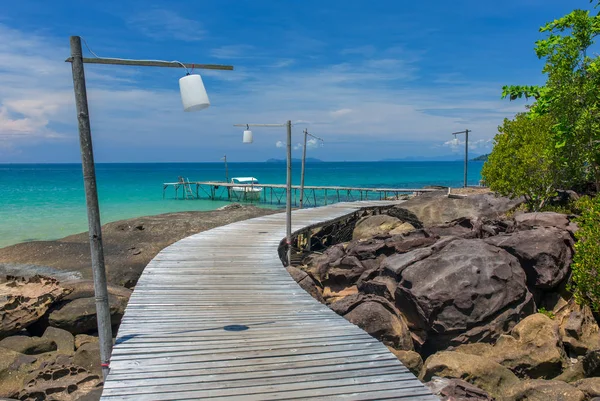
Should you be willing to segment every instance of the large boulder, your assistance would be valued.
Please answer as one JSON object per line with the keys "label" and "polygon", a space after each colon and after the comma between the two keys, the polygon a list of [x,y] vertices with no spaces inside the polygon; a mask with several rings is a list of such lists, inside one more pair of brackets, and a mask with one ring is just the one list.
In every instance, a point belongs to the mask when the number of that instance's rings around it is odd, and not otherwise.
{"label": "large boulder", "polygon": [[[396,292],[396,303],[411,325],[427,332],[427,345],[430,351],[444,349],[450,345],[459,345],[466,342],[489,341],[510,330],[520,319],[533,311],[533,299],[526,285],[526,277],[517,259],[505,251],[478,239],[453,239],[440,249],[423,248],[400,256],[410,259],[394,271],[399,282]],[[410,254],[422,253],[416,258]]]}
{"label": "large boulder", "polygon": [[600,377],[595,377],[593,378],[588,378],[577,381],[571,384],[578,389],[585,393],[586,396],[590,398],[595,397],[600,397]]}
{"label": "large boulder", "polygon": [[579,305],[573,297],[567,301],[561,298],[554,309],[555,319],[558,323],[562,341],[566,349],[570,354],[577,355],[584,355],[591,350],[600,349],[600,329],[589,306],[585,305]]}
{"label": "large boulder", "polygon": [[358,305],[344,316],[347,320],[360,327],[368,333],[385,344],[399,350],[413,350],[413,345],[411,335],[406,323],[402,317],[398,315],[389,307],[383,306],[387,303],[372,301],[367,301]]}
{"label": "large boulder", "polygon": [[57,350],[57,346],[56,342],[46,338],[22,336],[11,336],[0,341],[0,347],[24,354],[28,355],[32,355],[50,352]]}
{"label": "large boulder", "polygon": [[99,342],[89,342],[80,346],[75,353],[73,357],[73,364],[84,368],[90,372],[97,375],[102,376],[102,370],[100,362],[100,353]]}
{"label": "large boulder", "polygon": [[[73,334],[81,334],[97,331],[97,323],[95,298],[79,298],[65,304],[50,312],[49,317],[49,323],[51,326],[63,329]],[[127,303],[121,298],[109,295],[110,312],[112,325],[119,325]]]}
{"label": "large boulder", "polygon": [[584,373],[586,377],[600,377],[600,349],[596,349],[588,352],[583,358],[582,362]]}
{"label": "large boulder", "polygon": [[[460,218],[482,218],[497,219],[503,216],[507,212],[513,209],[521,203],[522,199],[511,200],[505,197],[498,197],[491,193],[489,194],[479,194],[473,195],[460,199],[441,196],[430,197],[424,196],[417,197],[403,203],[396,207],[407,211],[415,215],[424,226],[428,227],[447,223]],[[398,213],[388,212],[391,214],[398,215]]]}
{"label": "large boulder", "polygon": [[91,336],[86,334],[80,334],[75,336],[75,348],[76,350],[83,346],[84,344],[91,343],[99,343],[99,338],[95,336]]}
{"label": "large boulder", "polygon": [[556,322],[542,314],[533,314],[518,323],[513,329],[510,336],[504,335],[499,338],[492,351],[486,355],[497,362],[510,369],[519,376],[537,379],[542,378],[548,379],[559,375],[568,362],[563,350]]}
{"label": "large boulder", "polygon": [[37,360],[36,356],[25,355],[10,349],[0,348],[0,397],[10,397],[14,392],[19,391],[22,387],[32,366]]}
{"label": "large boulder", "polygon": [[443,351],[429,357],[425,362],[419,378],[423,381],[429,381],[435,376],[462,379],[482,389],[494,397],[499,398],[506,393],[508,389],[518,384],[519,380],[510,370],[497,363],[485,358],[479,356],[450,351]]}
{"label": "large boulder", "polygon": [[452,379],[437,377],[433,377],[431,381],[424,384],[431,390],[433,394],[439,397],[443,401],[493,401],[492,397],[484,391],[463,380],[457,379]]}
{"label": "large boulder", "polygon": [[42,339],[48,340],[54,342],[57,347],[57,351],[60,353],[72,354],[75,349],[75,340],[73,334],[65,330],[54,327],[47,327],[42,337]]}
{"label": "large boulder", "polygon": [[299,269],[293,266],[288,266],[286,268],[291,277],[299,284],[302,289],[303,289],[321,303],[325,302],[322,295],[322,289],[316,285],[313,279],[306,272]]}
{"label": "large boulder", "polygon": [[93,374],[81,367],[73,364],[71,358],[65,355],[58,355],[53,359],[43,363],[34,371],[30,374],[25,385],[19,391],[12,394],[12,397],[21,400],[44,400],[48,399],[65,401],[78,400],[91,392],[96,390],[102,385],[102,381],[99,375]]}
{"label": "large boulder", "polygon": [[584,393],[580,390],[568,384],[561,381],[531,380],[525,380],[509,388],[503,399],[507,401],[584,401],[586,398]]}
{"label": "large boulder", "polygon": [[394,233],[399,234],[413,230],[415,228],[409,223],[405,223],[398,218],[383,214],[379,215],[374,215],[361,218],[356,224],[354,229],[352,238],[355,240],[360,239],[368,239],[383,234],[387,234],[393,231]]}
{"label": "large boulder", "polygon": [[534,229],[496,236],[486,239],[486,243],[502,248],[518,258],[527,275],[529,285],[536,288],[547,289],[552,289],[558,286],[567,276],[572,258],[572,252],[571,247],[573,240],[567,231],[552,227],[541,227]]}
{"label": "large boulder", "polygon": [[533,213],[527,213],[517,214],[514,218],[518,228],[527,229],[538,227],[553,227],[565,229],[569,226],[569,221],[566,215],[553,212],[535,212]]}
{"label": "large boulder", "polygon": [[413,350],[413,345],[411,335],[404,318],[398,311],[393,304],[384,298],[375,295],[367,294],[357,293],[346,297],[329,305],[332,310],[338,314],[344,317],[387,345],[399,350]]}
{"label": "large boulder", "polygon": [[388,346],[388,348],[392,354],[393,354],[401,361],[404,366],[410,370],[414,374],[418,376],[423,366],[423,361],[421,356],[417,352],[409,350],[398,350],[392,347]]}
{"label": "large boulder", "polygon": [[57,280],[51,278],[40,276],[35,276],[27,279],[15,277],[8,277],[5,283],[0,284],[0,338],[6,337],[16,333],[34,323],[46,313],[52,304],[58,301],[70,292],[69,290],[60,286]]}
{"label": "large boulder", "polygon": [[[93,280],[69,280],[61,283],[61,285],[71,291],[71,292],[62,299],[65,301],[70,301],[81,298],[90,298],[95,296],[94,285]],[[120,286],[108,284],[107,289],[109,294],[122,299],[128,300],[133,290]]]}

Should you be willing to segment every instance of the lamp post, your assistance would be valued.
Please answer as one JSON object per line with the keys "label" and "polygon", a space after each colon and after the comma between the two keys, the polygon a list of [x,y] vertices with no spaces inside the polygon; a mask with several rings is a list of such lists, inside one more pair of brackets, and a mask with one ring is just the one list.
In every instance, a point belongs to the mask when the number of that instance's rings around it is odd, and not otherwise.
{"label": "lamp post", "polygon": [[307,137],[309,136],[324,143],[323,139],[309,133],[306,128],[304,131],[304,136],[303,153],[301,169],[301,183],[299,205],[300,209],[304,208],[303,207],[304,188],[305,170],[306,157]]}
{"label": "lamp post", "polygon": [[456,136],[460,134],[465,134],[465,150],[464,169],[464,187],[466,188],[468,184],[467,185],[468,165],[468,140],[469,132],[473,132],[471,130],[467,129],[466,130],[458,132],[452,133],[452,136],[453,134],[456,141]]}
{"label": "lamp post", "polygon": [[286,159],[287,163],[286,188],[286,224],[287,266],[291,266],[291,186],[291,130],[292,124],[289,119],[285,124],[235,124],[236,127],[247,127],[243,134],[243,143],[253,143],[253,134],[249,127],[287,127],[287,155]]}
{"label": "lamp post", "polygon": [[[84,63],[127,65],[138,66],[176,67],[210,69],[221,70],[233,70],[232,66],[207,65],[149,60],[137,60],[102,58],[84,58],[82,54],[81,38],[77,36],[70,36],[71,57],[64,61],[71,62],[78,124],[88,221],[91,257],[98,328],[101,364],[104,380],[109,372],[109,366],[112,349],[112,333],[110,311],[101,231],[101,227],[95,170],[84,68]],[[192,111],[204,109],[210,105],[203,83],[199,75],[188,75],[180,79],[181,96],[185,111]]]}

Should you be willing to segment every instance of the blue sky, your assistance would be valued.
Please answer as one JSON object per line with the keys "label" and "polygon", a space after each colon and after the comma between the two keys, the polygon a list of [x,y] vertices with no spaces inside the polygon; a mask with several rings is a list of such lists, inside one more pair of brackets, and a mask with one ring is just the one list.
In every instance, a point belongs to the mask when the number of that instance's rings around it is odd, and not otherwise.
{"label": "blue sky", "polygon": [[504,119],[523,109],[523,104],[499,99],[503,84],[543,84],[542,63],[533,52],[534,41],[541,37],[537,27],[576,8],[590,8],[588,0],[507,0],[500,2],[472,0],[412,2],[406,1],[221,0],[185,1],[22,1],[3,2],[0,18],[0,162],[76,162],[80,160],[70,67],[64,60],[69,54],[69,35],[81,35],[97,55],[105,57],[172,60],[201,63],[233,64],[236,71],[200,71],[212,102],[211,108],[195,113],[183,113],[177,81],[186,71],[179,69],[86,65],[93,138],[97,162],[217,161],[225,153],[230,161],[256,161],[285,157],[285,150],[276,144],[285,139],[284,129],[270,128],[254,129],[254,144],[241,144],[242,130],[232,126],[236,123],[282,123],[289,119],[294,122],[294,157],[300,157],[303,128],[325,139],[324,147],[309,146],[308,155],[330,161],[455,155],[462,157],[462,147],[452,147],[450,132],[471,128],[471,153],[488,153],[497,127]]}

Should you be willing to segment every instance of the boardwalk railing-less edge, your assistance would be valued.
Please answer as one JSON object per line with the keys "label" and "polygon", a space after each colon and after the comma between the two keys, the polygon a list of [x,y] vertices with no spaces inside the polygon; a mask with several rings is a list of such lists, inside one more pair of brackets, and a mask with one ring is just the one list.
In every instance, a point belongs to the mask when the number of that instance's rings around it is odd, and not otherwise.
{"label": "boardwalk railing-less edge", "polygon": [[[111,370],[104,387],[102,400],[187,400],[210,399],[259,400],[437,400],[421,382],[390,353],[384,345],[310,296],[289,275],[278,256],[278,248],[285,233],[285,214],[276,214],[235,223],[190,236],[164,249],[146,267],[131,297],[119,330],[111,361]],[[362,208],[380,206],[382,202],[356,202],[295,211],[293,217],[294,231],[336,219],[354,213]]]}

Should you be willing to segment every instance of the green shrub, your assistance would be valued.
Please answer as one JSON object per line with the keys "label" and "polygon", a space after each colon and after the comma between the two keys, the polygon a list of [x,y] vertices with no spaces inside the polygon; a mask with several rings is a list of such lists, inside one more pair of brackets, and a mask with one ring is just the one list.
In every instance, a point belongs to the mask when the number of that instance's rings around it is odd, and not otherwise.
{"label": "green shrub", "polygon": [[495,136],[493,149],[482,169],[482,176],[492,190],[508,197],[515,198],[523,196],[529,209],[537,211],[543,207],[549,199],[555,196],[559,183],[561,168],[557,153],[552,141],[553,136],[552,132],[553,122],[550,116],[540,116],[533,119],[524,113],[517,115],[514,120],[505,119],[504,124],[499,127],[499,133]]}
{"label": "green shrub", "polygon": [[555,315],[554,312],[546,310],[544,307],[540,307],[537,312],[541,314],[543,314],[551,319],[555,319]]}
{"label": "green shrub", "polygon": [[600,311],[600,195],[597,195],[594,199],[586,196],[581,198],[577,201],[577,206],[582,212],[580,216],[576,219],[579,229],[576,233],[576,237],[578,241],[575,245],[575,252],[572,267],[572,277],[570,288],[573,292],[578,302],[590,305],[594,311]]}

